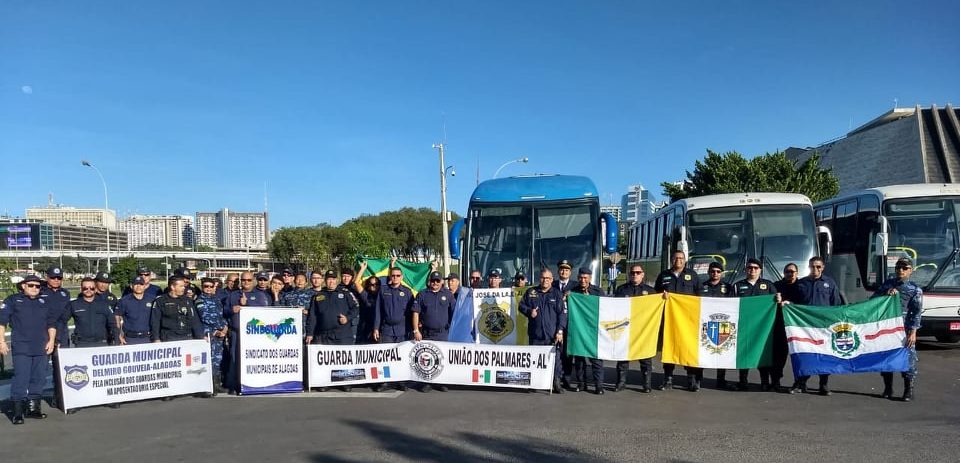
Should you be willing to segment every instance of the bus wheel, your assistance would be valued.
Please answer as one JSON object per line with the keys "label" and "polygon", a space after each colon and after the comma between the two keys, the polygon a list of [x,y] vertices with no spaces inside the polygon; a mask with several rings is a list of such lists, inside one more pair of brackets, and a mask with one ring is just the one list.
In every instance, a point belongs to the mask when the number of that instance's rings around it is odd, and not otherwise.
{"label": "bus wheel", "polygon": [[936,336],[937,341],[943,343],[955,343],[960,342],[960,335],[942,334]]}

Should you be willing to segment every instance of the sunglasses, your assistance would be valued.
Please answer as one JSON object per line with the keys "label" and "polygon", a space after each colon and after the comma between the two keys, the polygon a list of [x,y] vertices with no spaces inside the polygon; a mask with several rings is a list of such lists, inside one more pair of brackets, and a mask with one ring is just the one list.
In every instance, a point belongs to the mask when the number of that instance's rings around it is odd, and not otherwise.
{"label": "sunglasses", "polygon": [[252,279],[242,279],[239,281],[246,282],[250,282],[254,280]]}
{"label": "sunglasses", "polygon": [[213,288],[216,286],[212,284],[205,284],[201,286],[204,288]]}
{"label": "sunglasses", "polygon": [[393,274],[389,276],[392,278],[401,278],[402,276],[402,274]]}
{"label": "sunglasses", "polygon": [[51,276],[47,278],[49,279],[48,280],[52,279],[53,280],[62,280],[62,276]]}
{"label": "sunglasses", "polygon": [[898,270],[910,270],[913,268],[909,266],[899,266],[895,268]]}
{"label": "sunglasses", "polygon": [[32,288],[39,288],[40,286],[40,284],[32,283],[22,284],[23,287]]}
{"label": "sunglasses", "polygon": [[476,277],[472,276],[471,275],[470,280],[479,280],[482,278],[480,277]]}
{"label": "sunglasses", "polygon": [[630,274],[633,275],[639,275],[645,273],[642,271],[631,271]]}
{"label": "sunglasses", "polygon": [[93,287],[82,287],[81,290],[84,291],[93,291],[96,289]]}
{"label": "sunglasses", "polygon": [[140,273],[139,276],[149,276],[152,274],[150,273]]}

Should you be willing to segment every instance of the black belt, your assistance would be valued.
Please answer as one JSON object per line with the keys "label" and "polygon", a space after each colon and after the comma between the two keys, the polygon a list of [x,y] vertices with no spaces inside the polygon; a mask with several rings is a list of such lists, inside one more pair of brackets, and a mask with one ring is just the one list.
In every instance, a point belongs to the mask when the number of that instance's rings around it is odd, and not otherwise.
{"label": "black belt", "polygon": [[124,335],[125,337],[136,338],[150,337],[150,332],[136,332],[124,331]]}
{"label": "black belt", "polygon": [[400,325],[404,323],[404,320],[400,319],[402,320],[385,320],[384,323],[385,325],[394,326]]}

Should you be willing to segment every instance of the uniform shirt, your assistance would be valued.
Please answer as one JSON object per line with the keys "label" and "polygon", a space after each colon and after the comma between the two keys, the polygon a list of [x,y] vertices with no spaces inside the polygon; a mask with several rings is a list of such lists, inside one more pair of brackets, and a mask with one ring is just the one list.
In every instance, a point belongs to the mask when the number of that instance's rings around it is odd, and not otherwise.
{"label": "uniform shirt", "polygon": [[230,293],[227,303],[223,308],[225,317],[229,322],[231,330],[238,333],[239,327],[239,313],[233,313],[233,307],[239,305],[242,295],[246,296],[246,307],[270,307],[269,296],[265,293],[255,288],[251,291],[247,292],[240,290],[234,291]]}
{"label": "uniform shirt", "polygon": [[[144,297],[152,301],[154,299],[160,295],[163,294],[163,290],[158,286],[154,284],[150,284],[144,291]],[[125,296],[132,294],[132,289],[128,286],[122,291],[121,299]]]}
{"label": "uniform shirt", "polygon": [[411,309],[412,312],[421,314],[419,320],[423,328],[429,330],[445,330],[449,329],[455,307],[453,294],[446,288],[441,287],[437,292],[433,292],[430,288],[425,288],[419,292]]}
{"label": "uniform shirt", "polygon": [[96,297],[104,299],[107,303],[109,308],[110,308],[111,312],[115,310],[118,300],[117,296],[112,293],[108,291],[103,293],[96,293]]}
{"label": "uniform shirt", "polygon": [[408,320],[407,316],[413,306],[414,298],[411,289],[401,284],[396,288],[387,285],[382,287],[379,292],[374,313],[374,322],[373,327],[388,335],[401,337],[405,336],[408,330]]}
{"label": "uniform shirt", "polygon": [[62,315],[62,310],[50,307],[42,297],[31,298],[22,293],[18,293],[7,297],[0,305],[0,325],[8,325],[12,326],[11,343],[12,354],[33,356],[46,355],[45,346],[49,338],[47,330],[56,327],[57,319]]}
{"label": "uniform shirt", "polygon": [[700,288],[700,282],[698,274],[689,268],[684,268],[678,275],[674,273],[672,269],[668,269],[661,272],[656,278],[654,287],[657,293],[666,292],[691,295],[697,295]]}
{"label": "uniform shirt", "polygon": [[586,288],[584,288],[578,284],[576,284],[568,287],[567,293],[573,292],[582,294],[586,294],[599,296],[602,295],[602,290],[598,287],[590,283]]}
{"label": "uniform shirt", "polygon": [[121,297],[113,314],[122,318],[122,330],[126,333],[150,333],[150,319],[154,299],[148,299],[145,294],[141,299],[137,299],[133,293]]}
{"label": "uniform shirt", "polygon": [[803,277],[799,280],[797,289],[799,300],[790,301],[804,305],[825,306],[836,306],[842,304],[838,286],[833,279],[825,275],[821,275],[820,279],[814,279],[810,276]]}
{"label": "uniform shirt", "polygon": [[717,284],[713,284],[708,281],[701,283],[698,295],[702,297],[734,297],[735,293],[732,286],[720,280]]}
{"label": "uniform shirt", "polygon": [[617,287],[614,292],[614,297],[629,297],[653,294],[656,292],[653,287],[643,283],[635,285],[630,282],[628,282]]}
{"label": "uniform shirt", "polygon": [[210,296],[202,293],[195,301],[196,310],[202,324],[205,333],[209,334],[222,329],[227,325],[226,319],[223,315],[223,310],[222,305],[217,295]]}
{"label": "uniform shirt", "polygon": [[896,289],[900,298],[902,310],[904,317],[904,326],[906,330],[918,330],[921,326],[921,320],[923,292],[919,286],[911,281],[902,282],[897,278],[892,278],[885,281],[874,293],[871,298],[885,296],[890,289]]}
{"label": "uniform shirt", "polygon": [[173,297],[169,294],[164,294],[154,301],[151,314],[151,341],[161,340],[161,341],[203,338],[204,333],[203,327],[193,302],[186,295],[179,297]]}
{"label": "uniform shirt", "polygon": [[[351,326],[350,321],[358,315],[359,304],[350,292],[338,288],[331,290],[324,288],[315,295],[311,301],[310,308],[306,324],[306,333],[310,336],[317,336],[323,332],[338,331],[342,330],[349,331]],[[339,318],[341,314],[348,319],[347,324],[340,324]]]}
{"label": "uniform shirt", "polygon": [[61,317],[63,324],[73,317],[75,327],[73,334],[75,342],[104,342],[110,339],[115,339],[118,333],[116,321],[113,311],[108,304],[108,300],[101,297],[95,297],[89,302],[80,297],[68,303],[67,309]]}
{"label": "uniform shirt", "polygon": [[553,286],[561,291],[562,294],[569,290],[574,286],[577,286],[578,283],[574,280],[568,280],[563,282],[558,279],[553,282]]}
{"label": "uniform shirt", "polygon": [[771,295],[776,294],[777,291],[774,283],[766,279],[760,278],[753,284],[751,284],[745,279],[738,281],[734,284],[734,288],[737,297],[744,297],[764,295]]}
{"label": "uniform shirt", "polygon": [[309,307],[312,298],[314,294],[312,290],[304,289],[297,289],[295,288],[282,294],[281,298],[278,305],[289,307],[301,307],[305,308]]}
{"label": "uniform shirt", "polygon": [[57,317],[57,323],[56,327],[57,331],[56,342],[61,345],[65,346],[69,346],[69,332],[65,321],[62,317],[66,310],[67,305],[71,299],[69,291],[61,287],[55,290],[46,286],[43,286],[40,293],[40,297],[45,299],[45,303],[53,310],[60,312]]}
{"label": "uniform shirt", "polygon": [[[519,311],[529,319],[527,328],[529,341],[551,341],[555,339],[558,332],[567,328],[568,318],[567,310],[563,295],[558,288],[551,286],[551,288],[545,291],[539,286],[527,289],[519,305]],[[537,309],[538,313],[537,317],[531,318],[532,309]]]}
{"label": "uniform shirt", "polygon": [[789,283],[785,280],[782,279],[774,284],[777,292],[781,293],[781,298],[785,301],[793,302],[801,299],[799,291],[799,280],[797,280],[793,283]]}

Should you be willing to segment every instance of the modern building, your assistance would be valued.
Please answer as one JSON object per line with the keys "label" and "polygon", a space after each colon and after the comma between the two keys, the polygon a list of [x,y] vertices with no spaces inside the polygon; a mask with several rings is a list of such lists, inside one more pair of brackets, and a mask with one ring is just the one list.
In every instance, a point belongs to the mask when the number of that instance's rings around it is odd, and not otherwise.
{"label": "modern building", "polygon": [[[34,219],[14,218],[0,218],[0,250],[49,250],[104,251],[108,250],[107,241],[107,229],[103,227],[65,223],[49,223]],[[109,230],[109,250],[116,251],[128,249],[127,234],[119,231]]]}
{"label": "modern building", "polygon": [[610,213],[619,223],[621,220],[621,215],[622,207],[618,205],[604,205],[600,206],[600,213]]}
{"label": "modern building", "polygon": [[242,249],[266,249],[269,238],[267,212],[255,213],[240,213],[230,211],[226,208],[216,212],[196,212],[196,232],[197,244],[219,248]]}
{"label": "modern building", "polygon": [[813,148],[790,148],[785,151],[786,157],[797,162],[803,162],[815,153],[819,153],[821,167],[830,167],[839,180],[841,194],[872,187],[913,183],[960,183],[960,111],[948,103],[945,108],[932,107],[895,108],[848,133],[844,137]]}
{"label": "modern building", "polygon": [[58,224],[86,225],[109,228],[111,230],[117,230],[117,219],[115,211],[101,208],[79,208],[56,205],[49,205],[45,207],[34,207],[26,209],[26,219],[41,221],[49,223]]}
{"label": "modern building", "polygon": [[149,244],[172,247],[191,247],[194,243],[194,236],[193,217],[177,215],[133,215],[120,220],[118,226],[119,230],[128,233],[129,249],[136,249]]}
{"label": "modern building", "polygon": [[621,223],[630,224],[646,218],[650,216],[654,213],[655,209],[653,198],[649,191],[639,184],[629,186],[627,193],[622,196],[621,201]]}

